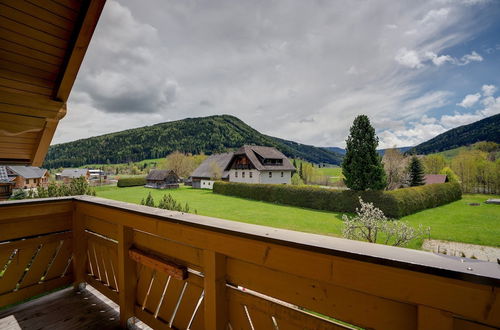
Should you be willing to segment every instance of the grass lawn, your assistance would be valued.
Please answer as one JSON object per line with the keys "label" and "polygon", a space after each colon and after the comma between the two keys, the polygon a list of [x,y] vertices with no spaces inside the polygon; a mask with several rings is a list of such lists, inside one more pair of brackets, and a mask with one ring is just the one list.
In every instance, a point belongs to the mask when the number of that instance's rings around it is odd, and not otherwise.
{"label": "grass lawn", "polygon": [[[313,233],[337,236],[341,235],[342,213],[328,212],[274,204],[214,194],[209,190],[199,190],[183,186],[176,190],[159,190],[140,187],[119,188],[115,186],[96,187],[97,196],[117,200],[134,203],[140,203],[141,199],[151,192],[156,202],[166,193],[171,193],[174,198],[183,203],[188,202],[192,210],[197,208],[198,214],[249,223]],[[401,219],[415,226],[420,224],[431,227],[431,238],[493,246],[500,246],[500,206],[482,204],[486,199],[500,197],[488,195],[464,195],[463,199],[440,207],[419,212]],[[408,247],[419,249],[422,242],[415,241]],[[481,206],[468,206],[473,202],[481,203]]]}
{"label": "grass lawn", "polygon": [[[415,226],[419,224],[431,227],[431,238],[459,242],[500,247],[500,205],[484,204],[484,201],[491,198],[500,198],[498,195],[464,194],[461,200],[439,207],[422,211],[402,218],[404,220]],[[469,203],[480,203],[480,206],[470,206]]]}
{"label": "grass lawn", "polygon": [[318,169],[321,174],[326,176],[330,177],[330,182],[334,183],[335,182],[340,181],[341,178],[343,178],[342,169],[341,167],[332,167],[326,168],[328,167],[324,167]]}
{"label": "grass lawn", "polygon": [[188,202],[191,210],[197,209],[197,214],[249,223],[313,233],[338,236],[341,232],[341,214],[281,205],[215,194],[210,190],[194,189],[190,187],[182,186],[178,189],[170,190],[161,190],[138,187],[119,188],[115,186],[96,187],[97,196],[105,198],[139,204],[141,200],[150,192],[157,203],[163,195],[169,193],[178,201],[183,203]]}

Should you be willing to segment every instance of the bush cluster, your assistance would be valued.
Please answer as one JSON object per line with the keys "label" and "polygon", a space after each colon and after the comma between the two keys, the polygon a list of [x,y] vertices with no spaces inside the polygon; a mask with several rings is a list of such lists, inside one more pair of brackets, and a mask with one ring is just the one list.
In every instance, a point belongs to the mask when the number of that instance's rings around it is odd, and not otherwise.
{"label": "bush cluster", "polygon": [[213,189],[214,193],[294,206],[338,212],[347,212],[354,213],[360,206],[359,200],[360,196],[365,202],[370,202],[383,211],[386,216],[392,218],[398,218],[424,209],[442,205],[461,198],[460,185],[453,183],[436,184],[388,191],[369,191],[337,190],[303,186],[259,184],[232,183],[225,182],[216,182]]}
{"label": "bush cluster", "polygon": [[117,186],[120,187],[125,187],[140,186],[144,186],[146,183],[146,177],[144,176],[139,176],[141,177],[136,177],[120,178],[117,183]]}
{"label": "bush cluster", "polygon": [[31,189],[26,191],[22,189],[19,190],[10,198],[15,200],[26,199],[39,198],[60,197],[65,196],[88,195],[95,196],[96,194],[95,190],[89,186],[89,184],[84,177],[74,178],[69,184],[61,184],[51,183],[46,187],[39,187],[35,190]]}
{"label": "bush cluster", "polygon": [[[165,194],[159,202],[160,203],[156,204],[152,195],[150,191],[147,196],[141,200],[141,205],[142,205],[164,209],[188,213],[190,212],[190,208],[188,203],[186,202],[184,206],[179,202],[174,199],[170,194]],[[194,213],[197,214],[197,210],[195,208]]]}

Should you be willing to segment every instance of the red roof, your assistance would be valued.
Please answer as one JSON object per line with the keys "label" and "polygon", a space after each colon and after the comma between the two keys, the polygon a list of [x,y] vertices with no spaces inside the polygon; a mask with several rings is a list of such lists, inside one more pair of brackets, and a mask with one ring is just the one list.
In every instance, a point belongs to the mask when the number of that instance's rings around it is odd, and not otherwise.
{"label": "red roof", "polygon": [[442,183],[448,182],[448,180],[447,175],[435,174],[426,174],[424,180],[425,178],[425,184],[429,184]]}

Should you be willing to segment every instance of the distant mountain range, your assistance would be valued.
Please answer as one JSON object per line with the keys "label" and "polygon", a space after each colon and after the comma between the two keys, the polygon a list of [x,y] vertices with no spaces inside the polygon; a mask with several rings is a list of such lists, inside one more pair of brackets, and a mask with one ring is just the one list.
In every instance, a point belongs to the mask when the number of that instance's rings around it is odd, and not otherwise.
{"label": "distant mountain range", "polygon": [[[163,157],[176,150],[187,153],[197,154],[201,153],[210,154],[236,149],[245,144],[263,145],[276,147],[287,156],[293,158],[300,158],[315,163],[324,163],[340,165],[346,149],[335,147],[318,147],[307,145],[262,134],[234,116],[226,115],[219,115],[207,117],[192,118],[157,124],[51,146],[43,166],[48,168],[67,167],[76,167],[88,164],[110,164],[123,163]],[[441,134],[430,140],[415,147],[405,147],[397,148],[403,153],[428,154],[448,150],[482,141],[490,141],[500,143],[500,114],[480,120],[471,124],[458,127]],[[383,155],[387,149],[378,149],[379,154]]]}
{"label": "distant mountain range", "polygon": [[500,113],[483,119],[470,124],[458,127],[445,132],[435,137],[408,150],[408,153],[425,154],[434,153],[469,145],[482,141],[487,141],[500,143]]}
{"label": "distant mountain range", "polygon": [[174,151],[196,154],[202,153],[209,154],[221,152],[238,148],[245,144],[250,144],[276,147],[288,157],[299,158],[315,163],[326,163],[340,165],[343,155],[325,149],[278,138],[262,134],[234,116],[225,115],[209,116],[210,117],[191,118],[132,129],[51,146],[45,160],[44,167],[50,168],[65,167],[76,167],[88,164],[111,164],[131,162],[147,159],[164,157]]}
{"label": "distant mountain range", "polygon": [[[345,155],[346,151],[345,149],[337,147],[324,147],[324,149],[337,153],[343,155]],[[412,148],[413,147],[399,147],[401,148],[396,148],[402,153],[404,153]],[[388,148],[386,149],[378,149],[377,151],[382,157],[387,149],[388,151]]]}

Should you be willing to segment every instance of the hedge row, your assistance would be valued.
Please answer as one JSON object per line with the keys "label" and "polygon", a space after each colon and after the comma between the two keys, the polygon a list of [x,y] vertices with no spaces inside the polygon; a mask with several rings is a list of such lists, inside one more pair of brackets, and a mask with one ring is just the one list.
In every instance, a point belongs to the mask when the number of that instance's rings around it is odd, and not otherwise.
{"label": "hedge row", "polygon": [[144,176],[140,176],[142,177],[136,177],[120,178],[117,183],[117,186],[120,187],[142,186],[144,186],[146,183],[146,177]]}
{"label": "hedge row", "polygon": [[383,211],[386,216],[393,218],[398,218],[425,209],[443,205],[461,198],[461,190],[459,184],[453,183],[435,184],[389,191],[367,191],[337,190],[312,187],[306,187],[286,185],[254,184],[219,182],[214,183],[213,192],[220,194],[301,207],[338,212],[354,212],[359,205],[359,197],[368,202],[372,203]]}

